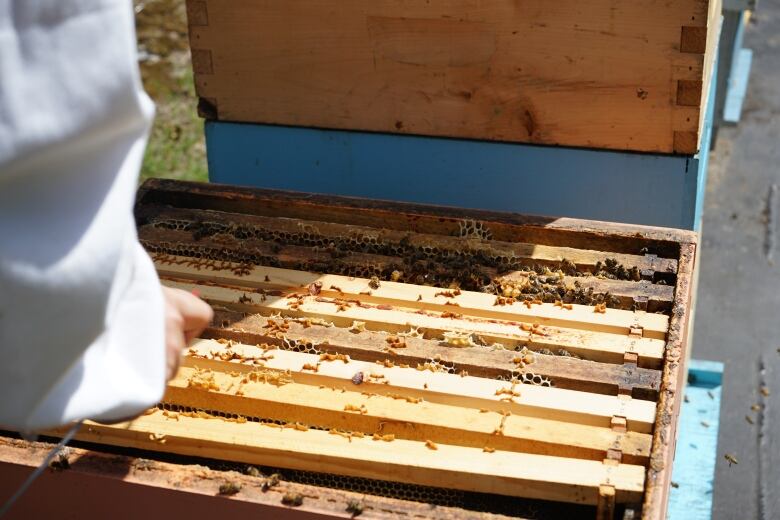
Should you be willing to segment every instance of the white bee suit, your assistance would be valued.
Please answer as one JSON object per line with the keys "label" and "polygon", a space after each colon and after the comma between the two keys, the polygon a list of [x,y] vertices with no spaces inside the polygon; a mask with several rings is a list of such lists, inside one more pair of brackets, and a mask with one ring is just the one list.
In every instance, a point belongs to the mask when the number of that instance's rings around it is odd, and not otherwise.
{"label": "white bee suit", "polygon": [[163,297],[152,263],[137,241],[131,210],[145,144],[154,110],[151,100],[143,92],[138,71],[131,0],[0,0],[0,425],[29,432],[79,419],[113,420],[137,413],[161,399],[165,380],[164,320]]}

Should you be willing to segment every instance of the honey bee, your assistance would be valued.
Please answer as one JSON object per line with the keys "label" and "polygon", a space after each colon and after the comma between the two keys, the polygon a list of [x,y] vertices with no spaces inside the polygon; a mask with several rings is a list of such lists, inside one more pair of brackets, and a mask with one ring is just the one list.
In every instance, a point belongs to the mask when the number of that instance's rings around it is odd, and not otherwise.
{"label": "honey bee", "polygon": [[264,282],[269,282],[271,281],[268,275],[265,275],[264,278]]}
{"label": "honey bee", "polygon": [[334,285],[330,285],[330,289],[333,290],[334,290],[340,293],[343,293],[343,290],[339,287]]}
{"label": "honey bee", "polygon": [[390,345],[390,347],[398,349],[407,347],[405,341],[397,336],[391,335],[386,338],[386,342]]}
{"label": "honey bee", "polygon": [[392,271],[392,272],[390,277],[392,282],[398,282],[399,278],[400,280],[403,275],[403,272],[396,270]]}
{"label": "honey bee", "polygon": [[246,293],[243,293],[242,296],[239,297],[238,302],[243,304],[252,303],[252,301],[251,297],[247,296]]}
{"label": "honey bee", "polygon": [[353,322],[349,329],[347,329],[351,332],[356,333],[364,332],[366,329],[366,323],[361,321],[353,321]]}
{"label": "honey bee", "polygon": [[218,494],[226,496],[234,495],[241,491],[242,487],[240,484],[232,482],[226,482],[219,486]]}
{"label": "honey bee", "polygon": [[764,397],[768,397],[770,395],[770,391],[768,387],[766,386],[761,386],[759,390],[760,392]]}
{"label": "honey bee", "polygon": [[350,359],[348,355],[343,354],[339,353],[322,353],[320,356],[320,361],[335,361],[342,360],[345,364],[349,363]]}
{"label": "honey bee", "polygon": [[380,281],[378,277],[374,276],[373,275],[368,283],[368,284],[370,288],[376,290],[380,288]]}
{"label": "honey bee", "polygon": [[350,500],[347,505],[346,512],[350,513],[353,518],[359,516],[363,513],[364,509],[364,505],[356,500]]}
{"label": "honey bee", "polygon": [[287,492],[282,498],[282,504],[292,507],[297,507],[303,504],[303,496],[299,493],[293,493]]}
{"label": "honey bee", "polygon": [[754,420],[748,414],[747,416],[746,414],[745,419],[748,423],[752,425],[754,424]]}
{"label": "honey bee", "polygon": [[410,403],[415,404],[422,402],[422,398],[419,398],[392,393],[385,394],[385,396],[388,397],[399,400],[404,400]]}
{"label": "honey bee", "polygon": [[734,454],[725,453],[724,457],[729,463],[729,467],[730,467],[739,463],[738,460]]}
{"label": "honey bee", "polygon": [[512,388],[502,388],[495,391],[495,395],[497,396],[506,394],[512,397],[519,397],[520,393],[516,391]]}
{"label": "honey bee", "polygon": [[295,423],[287,423],[282,427],[285,428],[294,429],[298,431],[308,431],[309,427],[308,426],[298,422],[293,422]]}
{"label": "honey bee", "polygon": [[329,434],[341,436],[347,439],[351,442],[351,436],[349,433],[338,430],[334,428],[329,429]]}
{"label": "honey bee", "polygon": [[274,473],[264,480],[261,487],[262,490],[265,491],[278,485],[280,480],[280,476],[278,473]]}
{"label": "honey bee", "polygon": [[149,439],[160,444],[164,444],[167,442],[166,435],[164,434],[150,433],[149,435]]}
{"label": "honey bee", "polygon": [[343,411],[358,412],[363,415],[367,413],[367,408],[363,405],[358,406],[350,404],[346,404]]}

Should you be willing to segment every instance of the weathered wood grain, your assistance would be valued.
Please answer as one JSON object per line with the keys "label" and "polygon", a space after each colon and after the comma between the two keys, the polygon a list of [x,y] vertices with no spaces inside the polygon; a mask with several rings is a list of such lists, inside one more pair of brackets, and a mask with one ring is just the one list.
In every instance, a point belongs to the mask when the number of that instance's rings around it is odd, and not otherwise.
{"label": "weathered wood grain", "polygon": [[437,341],[414,337],[404,337],[406,348],[396,350],[394,354],[388,352],[385,334],[368,330],[358,331],[340,327],[328,327],[289,321],[283,339],[269,332],[279,320],[256,314],[216,310],[214,325],[206,330],[203,337],[215,339],[224,338],[251,344],[265,343],[282,347],[285,340],[298,344],[327,345],[332,349],[358,360],[371,361],[389,360],[397,364],[417,365],[438,357],[458,373],[464,371],[473,376],[507,379],[525,373],[524,380],[534,380],[535,376],[538,383],[548,380],[554,387],[614,395],[622,388],[629,388],[634,398],[655,400],[660,386],[660,371],[637,367],[631,364],[598,363],[568,356],[535,354],[533,362],[521,369],[513,360],[519,356],[517,352],[484,348],[453,348]]}
{"label": "weathered wood grain", "polygon": [[[677,81],[705,81],[715,55],[712,46],[681,44],[683,27],[692,27],[708,36],[717,29],[717,21],[708,17],[708,6],[720,6],[720,1],[690,0],[650,4],[616,0],[546,2],[542,0],[475,2],[468,0],[435,0],[423,2],[344,0],[334,5],[302,0],[267,1],[261,7],[249,0],[233,1],[228,9],[215,0],[191,2],[202,6],[189,28],[192,50],[210,52],[210,59],[194,63],[196,91],[213,107],[210,116],[224,120],[401,133],[667,153],[695,153],[705,99],[700,89],[687,107],[676,103]],[[695,149],[674,149],[674,133],[693,133]]]}

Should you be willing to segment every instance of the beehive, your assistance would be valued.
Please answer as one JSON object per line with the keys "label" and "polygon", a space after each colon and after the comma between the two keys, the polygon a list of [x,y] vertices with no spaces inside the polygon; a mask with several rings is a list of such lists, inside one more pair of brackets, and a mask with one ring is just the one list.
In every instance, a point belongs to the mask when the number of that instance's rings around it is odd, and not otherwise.
{"label": "beehive", "polygon": [[317,2],[302,0],[249,1],[187,0],[195,83],[203,116],[219,120],[452,137],[649,152],[692,154],[698,150],[716,46],[721,5],[719,0],[683,0],[672,2],[617,0],[562,1],[524,0],[448,0],[410,1],[400,0]]}
{"label": "beehive", "polygon": [[[548,219],[508,214],[167,181],[148,181],[140,192],[136,213],[141,241],[153,257],[164,284],[198,292],[215,307],[216,320],[186,353],[180,373],[169,385],[164,401],[134,421],[118,425],[87,424],[76,437],[109,450],[140,449],[144,468],[132,472],[133,482],[160,485],[161,474],[184,493],[206,490],[272,509],[296,507],[299,512],[337,515],[356,508],[378,516],[406,515],[558,518],[565,516],[611,518],[633,513],[649,519],[663,518],[670,479],[683,376],[695,234],[681,231],[568,219]],[[0,459],[7,461],[22,448],[7,439],[0,443]],[[191,461],[208,467],[193,473]]]}

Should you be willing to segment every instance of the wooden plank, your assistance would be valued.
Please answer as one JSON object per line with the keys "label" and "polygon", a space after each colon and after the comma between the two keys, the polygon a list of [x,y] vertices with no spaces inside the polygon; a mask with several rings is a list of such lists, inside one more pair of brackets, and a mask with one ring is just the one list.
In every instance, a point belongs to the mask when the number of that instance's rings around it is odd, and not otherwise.
{"label": "wooden plank", "polygon": [[560,217],[556,218],[501,212],[327,195],[214,184],[156,179],[148,179],[139,191],[136,213],[139,225],[146,224],[143,208],[151,204],[172,205],[178,207],[290,218],[296,218],[452,236],[461,236],[464,230],[480,229],[496,240],[578,248],[629,254],[655,254],[661,257],[678,258],[681,243],[697,243],[696,232],[675,229]]}
{"label": "wooden plank", "polygon": [[[305,384],[329,386],[347,391],[355,389],[352,379],[359,371],[365,375],[360,386],[365,391],[384,395],[395,394],[437,403],[501,411],[509,411],[515,414],[609,428],[613,417],[625,417],[628,422],[627,430],[645,434],[652,431],[656,405],[652,402],[632,399],[626,396],[611,396],[508,382],[431,370],[420,367],[383,366],[372,363],[353,360],[321,363],[319,355],[281,350],[267,351],[252,345],[233,344],[228,353],[236,362],[222,361],[220,355],[225,353],[225,346],[214,340],[197,340],[181,363],[186,366],[225,372],[250,372],[260,366],[265,370],[294,372],[294,381]],[[319,365],[315,373],[303,367]]]}
{"label": "wooden plank", "polygon": [[[468,505],[453,507],[437,503],[433,512],[432,504],[307,484],[291,481],[288,474],[277,485],[267,488],[262,485],[267,478],[195,464],[177,463],[155,460],[154,453],[144,453],[151,458],[130,456],[109,448],[105,451],[69,446],[67,450],[69,463],[68,471],[52,471],[36,482],[35,489],[14,507],[15,518],[58,518],[62,516],[62,503],[67,501],[69,518],[135,518],[150,514],[149,502],[153,500],[153,518],[169,512],[172,518],[203,518],[207,511],[226,518],[252,517],[281,519],[294,515],[295,519],[318,520],[343,516],[350,502],[363,505],[366,516],[383,512],[410,518],[435,518],[441,520],[455,520],[465,517],[486,520],[518,520],[518,511],[522,519],[531,520],[539,510],[545,511],[545,503],[512,499],[512,516],[505,516],[468,509]],[[31,442],[0,435],[0,481],[2,488],[0,499],[5,500],[23,479],[43,462],[45,457],[56,445],[46,442]],[[305,496],[303,503],[293,509],[282,503],[282,497],[288,494]],[[227,482],[237,485],[241,490],[228,499],[218,491]],[[130,497],[131,503],[123,500],[121,512],[117,513],[116,496]],[[569,506],[575,516],[588,506]],[[39,497],[47,497],[49,504],[42,504]],[[80,500],[73,500],[71,492],[77,492]]]}
{"label": "wooden plank", "polygon": [[[374,274],[388,280],[394,271],[410,273],[401,278],[415,278],[415,266],[408,270],[411,260],[401,257],[362,253],[346,253],[304,246],[284,245],[260,240],[229,237],[202,238],[193,232],[153,228],[147,224],[139,228],[139,236],[145,248],[154,253],[180,255],[192,257],[217,258],[259,265],[273,265],[286,268],[312,270],[358,276]],[[635,282],[587,276],[564,276],[561,281],[565,287],[578,287],[584,291],[592,289],[594,295],[607,294],[618,299],[621,308],[632,309],[637,302],[647,300],[647,312],[670,311],[674,286],[654,284],[648,281]],[[461,288],[478,288],[499,276],[497,269],[472,264],[472,273],[479,273],[478,280],[474,281],[453,271],[442,263],[433,268],[433,275],[447,284],[452,280],[469,282]],[[528,278],[523,272],[510,271],[500,275],[505,280]]]}
{"label": "wooden plank", "polygon": [[[706,100],[709,98],[709,91],[715,85],[717,78],[712,77],[715,69],[715,59],[707,59],[707,57],[713,57],[719,54],[718,51],[721,27],[722,7],[722,0],[708,0],[707,5],[707,31],[705,41],[705,57],[702,75],[703,88],[702,95],[702,100]],[[706,110],[704,110],[705,103],[703,102],[698,123],[699,135],[703,137],[706,120]]]}
{"label": "wooden plank", "polygon": [[603,461],[609,449],[621,450],[624,463],[646,465],[650,449],[650,434],[618,433],[610,429],[547,420],[492,412],[483,413],[478,410],[428,402],[411,403],[403,399],[361,392],[356,385],[354,391],[341,392],[336,389],[298,383],[279,385],[257,381],[244,382],[246,376],[213,372],[213,381],[219,390],[191,387],[189,381],[199,373],[195,368],[182,367],[174,380],[169,382],[164,402],[202,410],[216,410],[229,414],[303,424],[320,428],[362,432],[370,435],[376,432],[393,435],[397,438],[479,448],[488,447],[503,451],[513,451]]}
{"label": "wooden plank", "polygon": [[664,361],[661,392],[659,396],[650,465],[647,474],[647,486],[643,501],[643,516],[650,518],[663,518],[666,513],[675,449],[679,413],[685,387],[687,353],[685,351],[689,334],[694,333],[688,326],[690,318],[690,306],[693,295],[692,280],[693,266],[696,254],[696,244],[682,244],[679,260],[679,272],[675,295],[675,305],[673,310],[668,342]]}
{"label": "wooden plank", "polygon": [[281,289],[283,296],[308,291],[308,287],[313,283],[321,284],[317,293],[323,297],[340,298],[410,309],[424,309],[428,311],[453,312],[467,316],[520,321],[526,323],[621,334],[629,334],[632,328],[641,327],[645,338],[665,339],[668,328],[669,318],[664,315],[615,309],[605,309],[604,313],[595,313],[593,307],[574,304],[568,309],[548,303],[525,305],[519,301],[496,305],[497,298],[493,295],[469,291],[447,291],[439,288],[386,281],[372,285],[371,279],[359,278],[261,266],[243,266],[239,264],[229,264],[202,268],[197,261],[186,257],[172,256],[155,261],[157,270],[161,277],[207,281],[229,285],[270,290]]}
{"label": "wooden plank", "polygon": [[484,348],[452,348],[424,338],[404,337],[406,348],[396,350],[394,355],[387,352],[386,334],[366,330],[362,331],[290,321],[286,324],[287,330],[282,338],[271,332],[278,320],[259,315],[215,310],[214,327],[207,328],[202,337],[213,339],[223,338],[249,344],[263,343],[282,346],[285,341],[316,345],[327,344],[331,348],[354,359],[365,361],[382,361],[389,359],[396,364],[404,363],[415,366],[437,357],[452,367],[457,374],[464,371],[473,376],[493,378],[503,377],[508,380],[515,376],[542,384],[546,381],[553,387],[613,395],[617,395],[620,388],[630,388],[632,397],[656,401],[660,382],[660,372],[627,364],[621,365],[595,362],[573,358],[565,355],[553,355],[535,354],[533,362],[520,369],[514,359],[518,357],[517,352]]}
{"label": "wooden plank", "polygon": [[88,422],[76,436],[77,440],[186,455],[193,455],[255,464],[403,482],[449,488],[579,503],[596,504],[598,485],[608,480],[616,486],[618,502],[628,502],[641,498],[644,482],[644,469],[640,466],[622,464],[617,466],[605,465],[599,462],[510,452],[485,453],[481,449],[456,446],[440,445],[436,451],[427,448],[425,443],[400,439],[386,442],[363,438],[348,439],[319,430],[301,431],[275,428],[252,422],[241,423],[179,416],[176,421],[166,417],[159,410],[126,423],[104,425]]}
{"label": "wooden plank", "polygon": [[[330,6],[294,1],[267,2],[262,8],[247,0],[233,2],[229,9],[207,0],[208,23],[190,26],[190,40],[193,51],[210,50],[214,68],[195,72],[197,95],[212,101],[211,116],[226,121],[251,122],[601,148],[669,153],[673,150],[674,112],[674,83],[679,79],[702,79],[702,70],[714,56],[679,52],[682,26],[707,26],[707,2],[688,0],[657,5],[607,0],[590,1],[586,9],[573,0],[555,3],[530,0],[475,5],[465,0],[435,0],[416,5],[390,0],[369,3],[349,0]],[[691,132],[697,132],[697,121],[690,121]],[[339,26],[336,33],[325,28]]]}
{"label": "wooden plank", "polygon": [[167,286],[180,288],[188,291],[197,290],[201,297],[215,305],[235,310],[255,312],[267,315],[282,313],[286,316],[323,318],[340,326],[349,327],[356,321],[364,323],[367,329],[394,333],[409,332],[411,328],[417,328],[424,337],[445,341],[444,332],[452,332],[465,335],[478,335],[486,344],[499,343],[509,349],[525,346],[531,350],[548,349],[564,349],[586,359],[603,362],[623,364],[626,352],[631,351],[637,353],[639,366],[650,368],[658,368],[663,355],[664,341],[659,339],[639,338],[612,334],[546,327],[524,331],[518,323],[493,321],[474,318],[458,318],[437,316],[388,308],[378,308],[370,304],[354,305],[345,308],[338,300],[311,296],[302,296],[301,304],[293,305],[294,300],[282,297],[249,292],[244,288],[233,288],[213,285],[204,281],[196,282],[165,279],[163,283]]}
{"label": "wooden plank", "polygon": [[187,230],[205,236],[218,233],[244,239],[249,238],[270,239],[281,236],[287,237],[285,243],[300,245],[326,245],[321,242],[334,241],[337,248],[345,252],[350,246],[372,250],[367,252],[381,253],[373,249],[393,249],[392,255],[398,255],[399,250],[406,254],[410,251],[425,252],[435,250],[434,254],[448,256],[472,256],[500,261],[524,262],[528,265],[546,265],[556,268],[564,261],[570,262],[579,270],[586,273],[594,271],[599,262],[603,265],[609,258],[626,267],[672,274],[676,272],[677,260],[653,256],[614,253],[561,246],[550,246],[520,242],[485,239],[477,236],[459,237],[344,224],[302,219],[289,219],[258,215],[250,215],[207,210],[164,207],[150,207],[140,210],[148,225],[173,229],[185,226]]}

